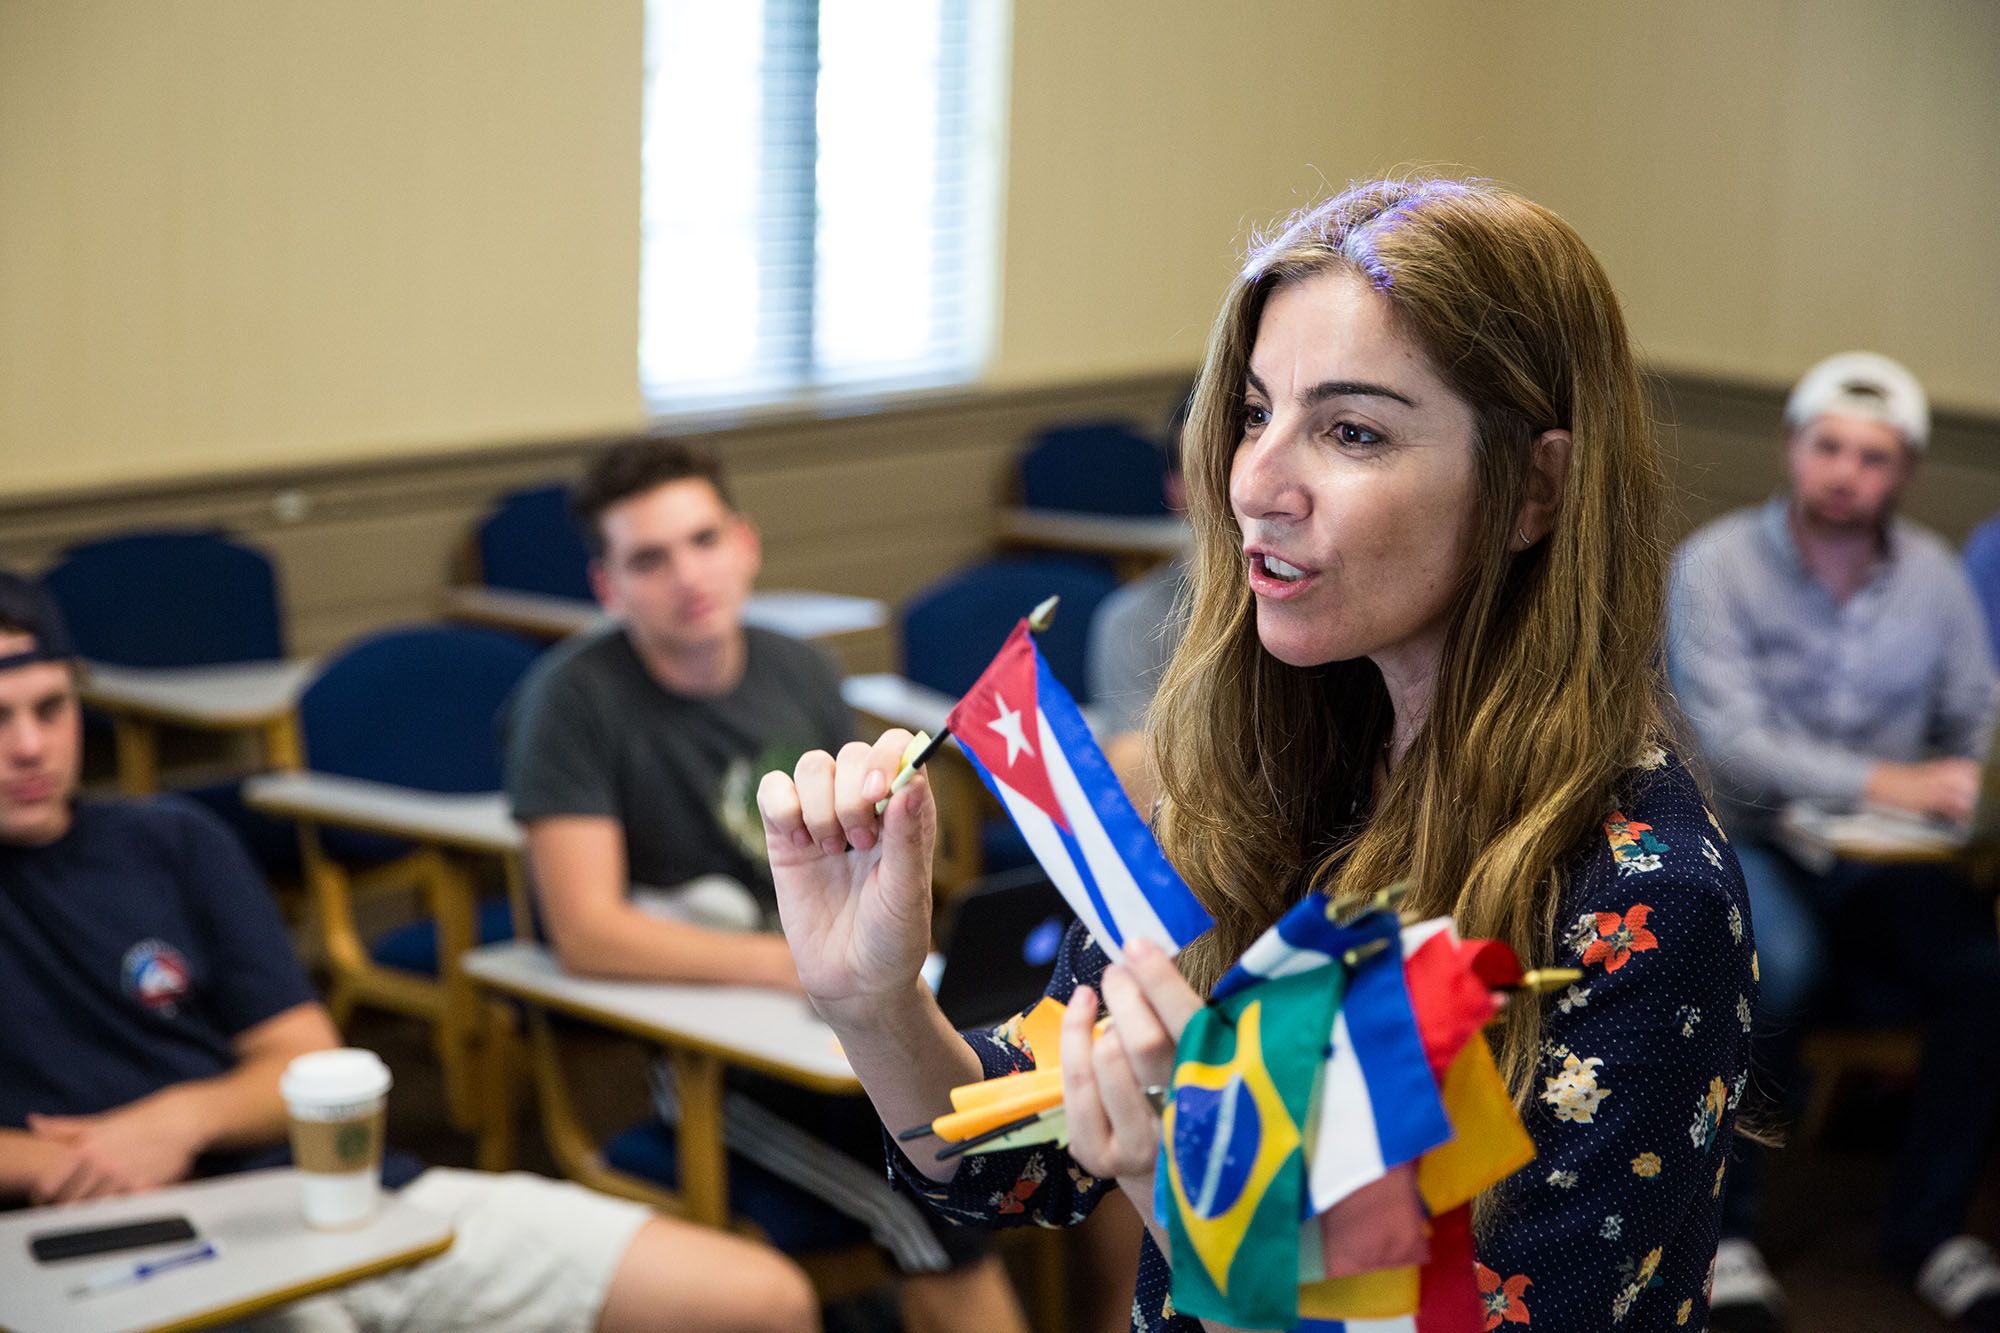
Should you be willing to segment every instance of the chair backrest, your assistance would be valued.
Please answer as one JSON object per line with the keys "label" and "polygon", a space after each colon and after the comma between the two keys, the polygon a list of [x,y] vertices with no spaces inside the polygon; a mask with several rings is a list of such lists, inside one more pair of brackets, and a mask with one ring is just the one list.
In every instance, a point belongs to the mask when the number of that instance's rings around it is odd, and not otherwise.
{"label": "chair backrest", "polygon": [[1053,427],[1040,432],[1019,462],[1023,503],[1029,507],[1124,515],[1155,515],[1168,512],[1164,491],[1166,460],[1158,444],[1126,423],[1113,421]]}
{"label": "chair backrest", "polygon": [[287,654],[273,562],[262,552],[214,530],[159,530],[124,534],[73,546],[41,579],[61,609],[80,654],[93,660],[133,667],[188,667],[283,658]]}
{"label": "chair backrest", "polygon": [[493,510],[480,522],[476,536],[482,583],[490,587],[585,599],[592,597],[587,571],[591,554],[569,511],[570,491],[566,485],[554,484],[507,493],[499,498]]}
{"label": "chair backrest", "polygon": [[539,653],[538,644],[492,629],[452,626],[415,626],[389,630],[360,640],[332,657],[305,691],[299,706],[308,763],[314,770],[439,792],[491,792],[502,786],[499,730],[501,709]]}
{"label": "chair backrest", "polygon": [[1975,529],[1966,542],[1963,557],[1967,574],[1984,612],[1989,638],[1994,645],[1996,658],[2000,658],[2000,515],[1984,521]]}
{"label": "chair backrest", "polygon": [[1066,557],[1042,556],[998,559],[962,569],[920,591],[905,604],[900,615],[904,674],[914,681],[954,696],[965,693],[992,659],[1015,623],[1049,595],[1059,595],[1063,601],[1052,626],[1037,637],[1037,646],[1053,673],[1079,702],[1088,702],[1086,656],[1089,623],[1102,600],[1119,586],[1116,577],[1096,564]]}

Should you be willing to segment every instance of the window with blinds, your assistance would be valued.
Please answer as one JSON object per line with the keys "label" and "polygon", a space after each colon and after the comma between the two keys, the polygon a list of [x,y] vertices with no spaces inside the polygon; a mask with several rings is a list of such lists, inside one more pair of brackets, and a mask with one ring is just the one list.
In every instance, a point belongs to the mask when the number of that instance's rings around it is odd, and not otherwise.
{"label": "window with blinds", "polygon": [[647,0],[640,359],[642,387],[656,410],[807,399],[823,392],[924,386],[970,380],[987,356],[995,275],[1004,8],[996,0]]}

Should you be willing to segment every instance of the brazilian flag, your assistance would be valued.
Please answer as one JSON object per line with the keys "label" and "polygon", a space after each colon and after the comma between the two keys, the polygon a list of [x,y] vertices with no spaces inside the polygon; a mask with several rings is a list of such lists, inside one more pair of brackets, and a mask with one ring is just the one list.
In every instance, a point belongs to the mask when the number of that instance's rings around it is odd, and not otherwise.
{"label": "brazilian flag", "polygon": [[1325,1057],[1330,1030],[1344,988],[1345,968],[1335,965],[1276,979],[1266,979],[1201,1009],[1189,1020],[1178,1045],[1173,1094],[1162,1124],[1173,1303],[1180,1312],[1250,1328],[1293,1328],[1298,1318],[1299,1240],[1306,1180],[1303,1143],[1314,1086]]}

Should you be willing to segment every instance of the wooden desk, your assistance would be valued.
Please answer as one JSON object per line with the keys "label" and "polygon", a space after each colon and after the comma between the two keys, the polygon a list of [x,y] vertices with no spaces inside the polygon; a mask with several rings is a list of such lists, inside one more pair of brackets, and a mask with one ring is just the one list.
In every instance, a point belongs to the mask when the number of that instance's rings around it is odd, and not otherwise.
{"label": "wooden desk", "polygon": [[952,696],[892,673],[871,673],[847,677],[842,683],[842,696],[850,708],[886,728],[894,726],[936,734],[945,728],[950,711],[957,702]]}
{"label": "wooden desk", "polygon": [[[521,835],[502,793],[446,794],[308,771],[261,774],[246,781],[243,795],[249,806],[298,823],[306,876],[313,894],[331,975],[328,1000],[337,1022],[344,1026],[357,1004],[368,1003],[434,1023],[454,1123],[468,1130],[483,1129],[488,1105],[479,1088],[477,1053],[482,1027],[477,998],[458,963],[478,942],[476,872],[479,858],[501,857],[512,885],[518,888]],[[375,963],[355,921],[356,895],[400,885],[420,888],[435,926],[439,964],[437,980]],[[389,836],[419,844],[416,851],[383,867],[352,874],[325,854],[318,833],[326,825]],[[487,1170],[505,1166],[503,1157],[481,1159]],[[505,1142],[494,1138],[488,1145],[497,1153]]]}
{"label": "wooden desk", "polygon": [[446,592],[440,610],[448,618],[553,641],[604,623],[609,617],[595,601],[478,585],[456,585]]}
{"label": "wooden desk", "polygon": [[1775,840],[1801,865],[1820,874],[1830,870],[1836,859],[1881,864],[1941,864],[1958,862],[1973,849],[1969,833],[1901,812],[1871,809],[1849,812],[1833,812],[1802,802],[1792,802],[1781,811],[1774,827]]}
{"label": "wooden desk", "polygon": [[[593,601],[474,585],[460,585],[447,592],[442,610],[450,618],[548,639],[558,639],[605,623],[609,616]],[[744,623],[804,640],[825,641],[882,629],[888,622],[888,606],[878,599],[810,591],[776,590],[753,593],[744,607]]]}
{"label": "wooden desk", "polygon": [[261,736],[265,761],[271,768],[296,768],[303,763],[303,751],[293,706],[317,665],[309,660],[278,660],[189,668],[138,668],[87,662],[80,694],[84,703],[109,714],[113,720],[120,791],[131,796],[156,792],[159,780],[158,731],[162,724],[215,732],[255,731]]}
{"label": "wooden desk", "polygon": [[1098,514],[1076,511],[1014,507],[1001,510],[997,535],[1004,546],[1038,548],[1112,557],[1121,578],[1130,579],[1187,550],[1192,538],[1187,520],[1175,515],[1141,516]]}
{"label": "wooden desk", "polygon": [[[365,1226],[344,1231],[314,1231],[301,1221],[298,1173],[289,1167],[192,1182],[143,1195],[0,1215],[0,1327],[15,1333],[112,1333],[119,1330],[195,1330],[235,1321],[289,1302],[428,1259],[449,1249],[454,1233],[448,1221],[385,1194],[381,1212]],[[107,1225],[165,1214],[183,1214],[220,1252],[217,1258],[112,1291],[74,1298],[68,1292],[87,1275],[128,1265],[182,1247],[178,1244],[47,1264],[33,1261],[27,1237],[42,1231]]]}
{"label": "wooden desk", "polygon": [[245,782],[246,803],[280,817],[328,823],[478,854],[503,855],[519,851],[523,844],[521,829],[512,819],[504,792],[463,794],[438,793],[306,770],[256,775]]}
{"label": "wooden desk", "polygon": [[[1805,802],[1791,802],[1781,811],[1773,827],[1773,840],[1801,866],[1817,874],[1829,873],[1839,861],[1880,866],[1933,866],[1962,876],[1974,885],[1991,885],[2000,869],[1993,842],[1909,813],[1868,807],[1854,812],[1829,811]],[[1845,1079],[1853,1073],[1868,1072],[1887,1077],[1906,1077],[1916,1070],[1922,1047],[1922,1030],[1901,1025],[1829,1026],[1807,1033],[1802,1061],[1813,1073],[1799,1128],[1804,1141],[1821,1137]]]}
{"label": "wooden desk", "polygon": [[[665,1047],[673,1068],[681,1113],[677,1136],[683,1210],[692,1220],[720,1227],[728,1225],[727,1166],[722,1127],[723,1068],[737,1064],[821,1092],[853,1093],[861,1088],[831,1032],[801,997],[762,988],[647,983],[577,977],[565,972],[544,945],[517,941],[476,948],[462,960],[465,973],[479,986],[491,992],[633,1036]],[[560,1080],[560,1067],[545,1023],[536,1024],[536,1057],[551,1148],[568,1173],[591,1184],[596,1154],[567,1104],[550,1116],[552,1097],[567,1102],[549,1083]]]}

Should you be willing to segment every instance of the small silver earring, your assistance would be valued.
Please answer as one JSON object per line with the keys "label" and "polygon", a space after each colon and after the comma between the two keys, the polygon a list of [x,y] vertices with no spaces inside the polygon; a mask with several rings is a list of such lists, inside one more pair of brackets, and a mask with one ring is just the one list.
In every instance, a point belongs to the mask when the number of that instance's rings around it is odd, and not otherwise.
{"label": "small silver earring", "polygon": [[1521,542],[1524,549],[1532,545],[1532,541],[1525,532],[1525,530],[1517,528],[1517,534]]}

